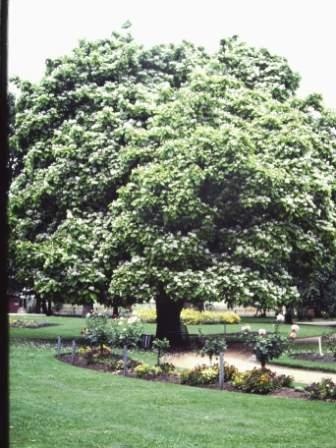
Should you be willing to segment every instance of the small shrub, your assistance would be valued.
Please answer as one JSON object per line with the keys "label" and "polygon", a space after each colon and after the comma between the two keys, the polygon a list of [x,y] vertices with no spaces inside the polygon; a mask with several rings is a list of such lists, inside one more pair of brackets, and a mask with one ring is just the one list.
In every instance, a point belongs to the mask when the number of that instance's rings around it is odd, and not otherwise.
{"label": "small shrub", "polygon": [[330,400],[336,400],[336,383],[334,382],[329,378],[325,378],[318,382],[312,383],[311,385],[307,386],[305,390],[307,391],[310,399]]}
{"label": "small shrub", "polygon": [[79,348],[78,354],[87,360],[88,363],[97,362],[111,356],[112,352],[112,350],[107,346],[103,344],[103,345],[98,348],[96,347],[91,347],[87,346]]}
{"label": "small shrub", "polygon": [[224,363],[224,371],[225,381],[231,381],[236,374],[238,373],[238,369],[235,366]]}
{"label": "small shrub", "polygon": [[[191,369],[185,370],[181,373],[181,383],[196,386],[198,385],[215,384],[219,381],[219,365],[215,364],[211,366],[203,365],[197,366]],[[224,369],[225,381],[231,381],[234,375],[238,374],[238,369],[235,367],[226,363],[225,362]]]}
{"label": "small shrub", "polygon": [[257,359],[260,363],[262,368],[265,368],[266,363],[273,359],[278,357],[288,348],[289,344],[288,339],[284,337],[277,333],[273,334],[267,334],[266,330],[260,329],[257,335],[249,333],[249,331],[244,331],[242,334],[242,338],[248,342],[248,345],[252,347]]}
{"label": "small shrub", "polygon": [[280,375],[276,375],[274,379],[276,386],[276,388],[280,388],[285,387],[289,388],[292,387],[294,379],[292,376],[282,374]]}
{"label": "small shrub", "polygon": [[137,377],[142,378],[150,377],[154,377],[160,373],[160,371],[158,367],[155,367],[148,364],[142,363],[135,367],[134,372]]}
{"label": "small shrub", "polygon": [[195,367],[192,369],[184,370],[181,374],[180,378],[182,384],[186,384],[194,386],[199,385],[215,384],[218,380],[219,372],[218,365],[212,366],[201,365]]}
{"label": "small shrub", "polygon": [[161,339],[157,338],[155,338],[152,344],[153,349],[157,352],[157,366],[160,366],[161,362],[161,359],[166,352],[168,351],[170,344],[168,339],[166,338]]}
{"label": "small shrub", "polygon": [[332,334],[325,337],[325,341],[328,352],[330,352],[336,360],[336,334]]}
{"label": "small shrub", "polygon": [[160,373],[165,374],[169,374],[175,371],[175,367],[172,363],[164,362],[165,363],[160,363],[159,370],[160,368]]}
{"label": "small shrub", "polygon": [[239,372],[233,375],[232,384],[239,390],[244,392],[262,394],[267,394],[273,391],[282,387],[290,387],[294,378],[284,375],[280,375],[278,376],[273,372],[267,369],[259,369],[255,368],[254,370],[243,372]]}
{"label": "small shrub", "polygon": [[103,353],[103,346],[108,344],[111,336],[111,330],[108,324],[108,320],[107,316],[101,314],[97,314],[93,313],[88,315],[86,319],[86,326],[82,333],[85,341],[92,347],[99,346],[102,355]]}
{"label": "small shrub", "polygon": [[133,317],[126,319],[122,317],[114,320],[110,323],[110,332],[109,343],[114,347],[125,347],[129,348],[134,347],[139,343],[143,330],[142,326],[138,324],[138,319]]}
{"label": "small shrub", "polygon": [[208,355],[211,365],[213,356],[217,356],[222,352],[224,352],[227,348],[226,341],[222,338],[210,338],[206,339],[202,348],[200,352],[202,356]]}

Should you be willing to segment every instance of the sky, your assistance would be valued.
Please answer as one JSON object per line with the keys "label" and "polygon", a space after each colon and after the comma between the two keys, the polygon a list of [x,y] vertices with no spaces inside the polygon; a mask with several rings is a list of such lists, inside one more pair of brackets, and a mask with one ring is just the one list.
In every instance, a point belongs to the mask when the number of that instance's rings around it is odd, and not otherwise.
{"label": "sky", "polygon": [[16,76],[36,82],[43,76],[45,59],[58,57],[70,52],[82,38],[93,40],[109,37],[113,31],[119,31],[123,23],[129,20],[132,24],[131,33],[139,43],[148,46],[159,43],[178,42],[184,39],[203,46],[210,51],[216,51],[221,38],[236,35],[253,46],[264,47],[274,53],[286,57],[292,68],[301,74],[300,97],[317,91],[323,95],[326,106],[336,110],[336,60],[335,56],[336,28],[334,24],[336,15],[336,0],[155,0],[9,0],[9,76]]}

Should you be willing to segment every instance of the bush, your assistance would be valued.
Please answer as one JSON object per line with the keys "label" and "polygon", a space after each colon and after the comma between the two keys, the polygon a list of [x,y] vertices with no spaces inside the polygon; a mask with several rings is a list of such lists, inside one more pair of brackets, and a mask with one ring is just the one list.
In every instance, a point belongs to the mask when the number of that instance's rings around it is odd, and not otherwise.
{"label": "bush", "polygon": [[156,310],[153,308],[148,308],[146,309],[140,309],[135,311],[136,316],[143,322],[148,323],[156,323]]}
{"label": "bush", "polygon": [[191,369],[185,370],[181,373],[181,384],[195,385],[200,385],[215,384],[218,380],[219,373],[218,366],[213,366],[201,365],[195,367]]}
{"label": "bush", "polygon": [[325,337],[325,341],[328,352],[332,353],[333,356],[336,360],[336,334],[332,334]]}
{"label": "bush", "polygon": [[224,363],[224,371],[225,381],[231,381],[236,374],[238,373],[238,369],[235,366]]}
{"label": "bush", "polygon": [[183,309],[181,313],[181,318],[186,325],[212,324],[232,324],[240,322],[240,317],[235,313],[231,311],[222,312],[210,311],[199,311],[191,309]]}
{"label": "bush", "polygon": [[142,326],[138,324],[138,319],[134,317],[128,319],[122,318],[112,320],[110,327],[110,333],[109,342],[113,347],[117,347],[121,348],[126,347],[128,348],[135,347],[140,341],[143,330]]}
{"label": "bush", "polygon": [[135,367],[134,372],[136,376],[140,378],[153,377],[157,376],[160,372],[160,369],[157,367],[152,366],[148,364],[142,363]]}
{"label": "bush", "polygon": [[288,348],[289,344],[288,339],[278,334],[267,334],[265,330],[260,329],[258,335],[252,334],[247,331],[243,332],[242,336],[248,343],[248,345],[252,347],[257,359],[261,364],[262,367],[265,367],[266,363],[273,359],[278,357]]}
{"label": "bush", "polygon": [[212,359],[214,355],[217,356],[221,353],[219,352],[224,352],[227,348],[226,341],[222,338],[210,338],[206,339],[202,348],[200,352],[202,356],[208,355],[210,362],[210,364],[212,363]]}
{"label": "bush", "polygon": [[286,387],[290,386],[292,382],[292,378],[285,375],[278,376],[273,372],[269,370],[265,369],[260,369],[254,368],[253,370],[245,372],[239,372],[233,375],[232,382],[233,386],[239,390],[243,392],[262,394],[267,394],[277,389],[282,387]]}
{"label": "bush", "polygon": [[108,319],[106,315],[92,313],[87,316],[86,321],[86,326],[82,333],[85,341],[92,347],[99,346],[101,354],[103,354],[103,346],[109,344],[111,334],[111,330],[108,324]]}
{"label": "bush", "polygon": [[169,374],[174,372],[175,371],[175,367],[172,363],[164,362],[165,363],[161,363],[159,367],[160,373],[165,374]]}
{"label": "bush", "polygon": [[288,375],[282,374],[280,375],[276,375],[274,379],[275,382],[277,386],[276,388],[277,388],[288,387],[286,388],[292,387],[294,378]]}
{"label": "bush", "polygon": [[157,366],[160,366],[161,362],[161,359],[168,350],[170,345],[169,340],[166,338],[161,339],[157,338],[155,338],[152,344],[153,350],[157,352]]}
{"label": "bush", "polygon": [[[181,383],[190,385],[194,386],[201,385],[214,384],[218,383],[219,379],[219,365],[217,364],[211,365],[213,366],[201,365],[197,366],[191,369],[185,370],[181,373]],[[225,381],[231,381],[234,375],[238,374],[238,369],[235,367],[226,363],[225,362],[224,369]]]}
{"label": "bush", "polygon": [[336,400],[336,383],[334,382],[329,378],[326,378],[321,380],[321,382],[317,382],[310,384],[312,385],[307,386],[305,390],[307,391],[310,399],[331,400]]}
{"label": "bush", "polygon": [[32,328],[32,329],[45,327],[47,326],[54,325],[47,322],[38,321],[30,320],[19,319],[13,318],[15,319],[10,318],[9,321],[9,326],[13,328]]}
{"label": "bush", "polygon": [[[240,322],[240,317],[235,313],[231,311],[220,312],[212,311],[199,311],[192,309],[183,309],[181,313],[181,318],[184,324],[188,325],[211,324],[232,324]],[[143,322],[150,323],[156,323],[156,311],[153,307],[153,309],[145,309],[137,310],[136,314]]]}

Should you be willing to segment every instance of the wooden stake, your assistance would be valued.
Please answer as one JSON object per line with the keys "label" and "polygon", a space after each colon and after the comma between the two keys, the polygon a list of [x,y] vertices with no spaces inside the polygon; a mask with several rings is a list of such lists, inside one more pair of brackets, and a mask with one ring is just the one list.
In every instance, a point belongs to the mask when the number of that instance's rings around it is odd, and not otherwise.
{"label": "wooden stake", "polygon": [[219,385],[220,389],[223,389],[224,385],[224,379],[225,381],[224,374],[225,376],[224,369],[224,352],[220,352],[219,357]]}

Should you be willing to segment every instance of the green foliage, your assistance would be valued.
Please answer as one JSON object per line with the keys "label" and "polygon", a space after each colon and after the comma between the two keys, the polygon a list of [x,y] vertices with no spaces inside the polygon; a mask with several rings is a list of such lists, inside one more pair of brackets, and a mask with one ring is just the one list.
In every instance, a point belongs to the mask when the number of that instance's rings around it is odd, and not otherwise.
{"label": "green foliage", "polygon": [[156,314],[156,310],[153,308],[148,308],[144,309],[139,309],[135,311],[135,314],[142,322],[147,323],[156,323],[156,318],[157,318]]}
{"label": "green foliage", "polygon": [[84,41],[68,56],[47,62],[45,76],[38,84],[18,81],[20,92],[15,104],[15,124],[11,142],[13,157],[22,164],[10,187],[9,206],[11,274],[20,285],[30,287],[39,297],[57,302],[127,304],[156,300],[163,295],[173,303],[227,300],[228,304],[253,305],[263,309],[300,303],[309,285],[316,285],[319,271],[331,272],[335,265],[336,244],[335,169],[335,114],[324,109],[318,95],[299,100],[294,95],[299,81],[284,59],[270,54],[267,50],[252,48],[235,38],[222,40],[218,53],[211,55],[189,43],[143,49],[127,34],[113,33],[112,38],[91,43]]}
{"label": "green foliage", "polygon": [[[187,325],[214,324],[235,324],[240,322],[240,318],[235,312],[229,311],[222,312],[214,311],[201,311],[190,309],[184,308],[181,313],[181,320]],[[140,309],[136,311],[136,315],[144,322],[149,323],[156,323],[156,311],[154,308]]]}
{"label": "green foliage", "polygon": [[326,346],[328,351],[333,354],[333,355],[336,360],[336,334],[332,334],[325,336],[324,341],[325,339]]}
{"label": "green foliage", "polygon": [[212,324],[221,324],[219,323],[228,324],[236,324],[240,322],[240,317],[235,312],[231,311],[220,312],[218,311],[199,311],[191,309],[183,309],[181,313],[181,318],[183,322],[187,325]]}
{"label": "green foliage", "polygon": [[157,338],[155,338],[152,343],[153,350],[154,349],[157,353],[157,366],[160,366],[161,362],[161,359],[168,350],[170,346],[169,340],[166,338],[161,339]]}
{"label": "green foliage", "polygon": [[281,375],[277,376],[274,372],[266,369],[255,369],[245,372],[240,372],[234,375],[233,376],[232,383],[234,387],[241,391],[245,392],[261,394],[267,394],[279,388],[284,387],[288,387],[292,384],[293,378],[285,375]]}
{"label": "green foliage", "polygon": [[220,353],[226,351],[227,347],[226,341],[222,338],[209,338],[205,339],[204,344],[200,352],[202,356],[208,356],[210,361],[210,365],[212,362],[213,356],[219,356]]}
{"label": "green foliage", "polygon": [[162,363],[159,365],[154,366],[144,363],[140,364],[134,368],[134,372],[137,377],[142,378],[147,378],[151,379],[161,375],[168,375],[174,372],[175,372],[175,367],[173,364],[169,363]]}
{"label": "green foliage", "polygon": [[289,342],[287,338],[277,333],[273,334],[267,334],[266,330],[260,329],[258,335],[250,334],[246,331],[244,335],[247,339],[248,344],[252,347],[257,359],[261,364],[262,368],[270,361],[275,358],[278,358],[289,346]]}
{"label": "green foliage", "polygon": [[325,378],[318,382],[313,383],[305,388],[305,389],[308,393],[310,399],[331,400],[336,400],[336,383],[332,381],[333,380],[329,378]]}
{"label": "green foliage", "polygon": [[133,318],[127,319],[122,318],[110,320],[106,315],[93,313],[86,318],[86,327],[82,332],[84,339],[92,346],[100,346],[102,351],[105,344],[116,348],[125,347],[129,348],[137,345],[141,337],[143,331],[142,326],[138,324],[137,320]]}
{"label": "green foliage", "polygon": [[160,371],[158,367],[150,365],[145,363],[142,363],[135,367],[134,372],[137,377],[142,378],[152,378],[158,375]]}
{"label": "green foliage", "polygon": [[48,322],[47,322],[32,320],[26,320],[22,319],[10,318],[9,321],[9,326],[13,328],[31,328],[33,329],[45,327],[52,325],[54,325]]}
{"label": "green foliage", "polygon": [[[211,366],[203,365],[197,366],[191,369],[187,369],[181,372],[180,378],[182,384],[186,384],[195,386],[200,385],[210,384],[214,384],[218,383],[219,377],[219,368],[218,364],[215,364]],[[234,376],[238,373],[238,369],[235,367],[224,362],[224,371],[225,381],[231,381]]]}
{"label": "green foliage", "polygon": [[137,319],[131,318],[127,319],[123,318],[113,319],[111,322],[111,329],[109,343],[114,347],[125,347],[129,348],[137,346],[141,338],[143,331],[142,326],[138,323]]}
{"label": "green foliage", "polygon": [[103,354],[104,346],[110,343],[111,333],[111,328],[107,316],[101,314],[97,314],[93,313],[93,314],[87,316],[86,321],[86,326],[82,332],[84,339],[90,346],[94,347],[99,346],[101,354]]}
{"label": "green foliage", "polygon": [[200,365],[202,366],[197,366],[192,369],[186,370],[182,372],[180,377],[181,381],[181,384],[186,384],[194,386],[198,385],[215,384],[218,380],[219,371],[218,373],[218,367],[212,366]]}
{"label": "green foliage", "polygon": [[175,372],[176,368],[175,368],[174,364],[167,362],[161,362],[159,366],[160,372],[161,373],[166,375]]}

